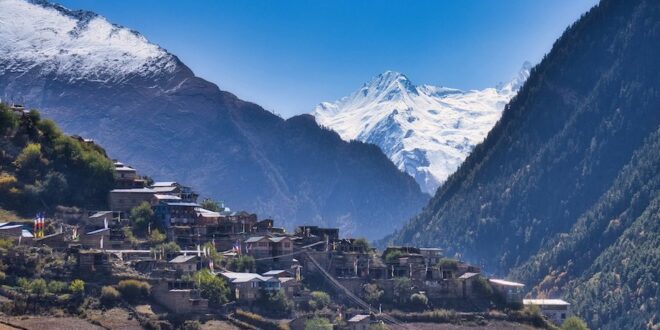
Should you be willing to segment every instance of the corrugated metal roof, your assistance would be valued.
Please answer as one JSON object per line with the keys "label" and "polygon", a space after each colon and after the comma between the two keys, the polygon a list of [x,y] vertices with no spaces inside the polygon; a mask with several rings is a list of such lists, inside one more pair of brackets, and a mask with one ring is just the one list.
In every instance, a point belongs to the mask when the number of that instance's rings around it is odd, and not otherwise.
{"label": "corrugated metal roof", "polygon": [[489,279],[490,282],[493,283],[500,285],[506,286],[523,287],[524,287],[524,284],[516,282],[509,281],[500,279]]}
{"label": "corrugated metal roof", "polygon": [[523,304],[526,305],[546,305],[563,306],[567,306],[571,304],[561,299],[523,299]]}

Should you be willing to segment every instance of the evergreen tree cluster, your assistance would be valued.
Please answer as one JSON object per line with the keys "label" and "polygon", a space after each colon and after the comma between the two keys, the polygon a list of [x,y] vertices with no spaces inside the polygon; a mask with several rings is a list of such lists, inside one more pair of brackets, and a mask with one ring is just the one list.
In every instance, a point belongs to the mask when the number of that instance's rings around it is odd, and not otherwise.
{"label": "evergreen tree cluster", "polygon": [[89,142],[63,134],[53,121],[42,119],[38,111],[32,110],[28,113],[20,113],[13,111],[5,104],[0,104],[0,208],[17,211],[31,217],[36,210],[52,210],[59,205],[93,208],[102,208],[106,206],[107,195],[114,185],[113,177],[114,166],[101,147]]}

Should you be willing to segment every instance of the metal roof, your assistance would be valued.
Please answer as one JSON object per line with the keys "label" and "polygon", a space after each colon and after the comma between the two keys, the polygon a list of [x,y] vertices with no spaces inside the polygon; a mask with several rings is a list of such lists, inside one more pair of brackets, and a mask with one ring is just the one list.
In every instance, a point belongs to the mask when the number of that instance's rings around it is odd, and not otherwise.
{"label": "metal roof", "polygon": [[169,206],[184,206],[199,207],[200,205],[196,203],[188,202],[167,202],[165,203]]}
{"label": "metal roof", "polygon": [[109,231],[111,229],[107,228],[103,228],[99,229],[86,233],[86,235],[92,235],[100,233],[105,231]]}
{"label": "metal roof", "polygon": [[509,281],[500,279],[489,279],[489,282],[496,284],[505,286],[524,287],[524,284],[516,282]]}
{"label": "metal roof", "polygon": [[169,261],[169,263],[184,263],[196,258],[198,256],[194,255],[180,255]]}
{"label": "metal roof", "polygon": [[154,182],[152,185],[152,187],[165,187],[172,186],[178,184],[175,182]]}
{"label": "metal roof", "polygon": [[359,322],[370,317],[370,315],[364,314],[357,314],[348,320],[348,322]]}
{"label": "metal roof", "polygon": [[564,306],[568,306],[571,304],[561,299],[523,299],[523,304],[526,305],[545,305]]}
{"label": "metal roof", "polygon": [[154,197],[160,200],[181,200],[181,198],[177,196],[173,195],[163,194],[155,194]]}
{"label": "metal roof", "polygon": [[226,272],[219,273],[228,279],[232,283],[242,283],[251,281],[255,280],[262,281],[270,281],[274,279],[271,277],[265,277],[255,273],[246,273]]}
{"label": "metal roof", "polygon": [[148,188],[133,188],[129,189],[115,189],[111,190],[111,193],[154,193],[156,192],[152,189]]}

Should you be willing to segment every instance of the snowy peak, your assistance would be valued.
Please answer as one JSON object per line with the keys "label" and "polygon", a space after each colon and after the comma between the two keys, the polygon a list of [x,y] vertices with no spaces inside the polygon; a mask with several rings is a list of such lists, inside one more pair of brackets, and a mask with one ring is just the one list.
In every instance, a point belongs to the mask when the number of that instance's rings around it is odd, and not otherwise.
{"label": "snowy peak", "polygon": [[55,74],[72,80],[85,79],[108,81],[121,81],[134,76],[145,76],[174,72],[179,64],[176,58],[135,31],[110,23],[104,18],[91,12],[83,11],[72,11],[61,6],[42,1],[2,0],[0,4],[0,56],[1,60],[0,73],[8,71],[25,72],[31,70],[39,70],[44,74]]}
{"label": "snowy peak", "polygon": [[463,91],[458,89],[428,85],[415,86],[404,74],[393,71],[387,71],[375,77],[349,96],[334,102],[322,102],[314,110],[313,114],[319,124],[334,130],[345,140],[358,140],[377,145],[399,168],[415,178],[423,191],[433,194],[437,188],[460,164],[467,156],[474,146],[482,141],[500,116],[503,108],[527,79],[531,65],[527,62],[512,80],[497,87],[478,90]]}
{"label": "snowy peak", "polygon": [[416,86],[404,75],[398,72],[392,71],[387,71],[376,76],[369,82],[364,84],[361,89],[352,95],[351,99],[356,100],[363,99],[372,102],[386,102],[394,100],[400,100],[404,99],[410,95],[417,95],[418,93]]}
{"label": "snowy peak", "polygon": [[509,93],[516,93],[522,86],[529,77],[532,68],[532,64],[528,61],[525,61],[523,64],[516,77],[506,83],[502,83],[498,84],[497,88],[500,92]]}

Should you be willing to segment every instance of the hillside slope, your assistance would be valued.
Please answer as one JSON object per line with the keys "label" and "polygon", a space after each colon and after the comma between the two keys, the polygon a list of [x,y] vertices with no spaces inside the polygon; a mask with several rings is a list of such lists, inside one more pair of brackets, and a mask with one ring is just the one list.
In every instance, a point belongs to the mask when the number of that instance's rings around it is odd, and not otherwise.
{"label": "hillside slope", "polygon": [[[39,211],[53,211],[57,205],[84,207],[92,209],[105,208],[108,192],[113,188],[114,182],[113,175],[115,167],[102,148],[92,143],[83,142],[78,139],[62,134],[56,124],[49,120],[41,119],[39,113],[33,110],[28,113],[18,113],[9,109],[7,105],[0,103],[0,209],[16,211],[29,218]],[[3,221],[12,218],[11,214],[3,214]]]}
{"label": "hillside slope", "polygon": [[658,232],[657,228],[658,166],[657,130],[660,126],[660,69],[660,3],[653,1],[604,0],[566,31],[539,65],[533,69],[529,79],[505,110],[502,117],[485,140],[437,193],[422,213],[389,238],[390,242],[420,245],[438,245],[498,273],[511,275],[544,293],[569,299],[594,327],[613,329],[658,323]]}
{"label": "hillside slope", "polygon": [[66,132],[94,139],[104,146],[111,157],[119,158],[159,180],[177,180],[197,188],[202,195],[225,201],[234,208],[250,210],[264,217],[272,217],[288,228],[303,223],[341,227],[346,233],[376,238],[400,226],[401,221],[419,211],[427,199],[412,178],[398,170],[377,148],[361,143],[345,143],[336,133],[321,128],[307,115],[285,120],[252,103],[246,102],[198,77],[175,56],[148,41],[137,32],[112,24],[94,13],[70,10],[40,1],[7,0],[0,2],[0,98],[40,108],[45,116],[55,119]]}

